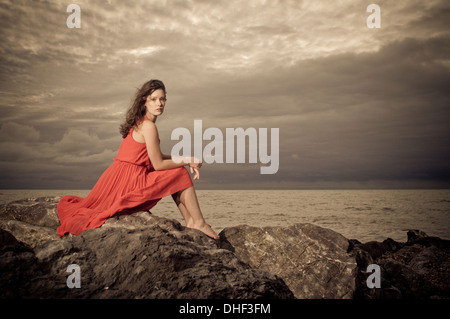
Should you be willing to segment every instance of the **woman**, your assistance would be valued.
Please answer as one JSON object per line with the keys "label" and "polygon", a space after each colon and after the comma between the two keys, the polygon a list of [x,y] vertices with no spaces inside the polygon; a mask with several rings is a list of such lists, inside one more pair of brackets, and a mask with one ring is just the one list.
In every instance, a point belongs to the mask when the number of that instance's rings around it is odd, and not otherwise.
{"label": "woman", "polygon": [[185,220],[187,227],[199,230],[214,239],[218,239],[217,235],[205,221],[201,212],[191,177],[184,166],[189,166],[194,180],[199,178],[199,170],[202,164],[197,162],[192,158],[180,158],[173,161],[171,156],[162,154],[160,149],[158,132],[155,124],[157,117],[163,113],[166,102],[166,90],[163,82],[156,80],[150,80],[137,91],[134,102],[127,113],[125,122],[121,126],[121,132],[123,140],[113,164],[103,173],[87,197],[67,196],[62,197],[58,204],[57,211],[61,224],[58,228],[58,235],[62,236],[69,232],[76,235],[87,229],[100,227],[107,219],[120,212],[133,212],[152,209],[162,197],[171,195]]}

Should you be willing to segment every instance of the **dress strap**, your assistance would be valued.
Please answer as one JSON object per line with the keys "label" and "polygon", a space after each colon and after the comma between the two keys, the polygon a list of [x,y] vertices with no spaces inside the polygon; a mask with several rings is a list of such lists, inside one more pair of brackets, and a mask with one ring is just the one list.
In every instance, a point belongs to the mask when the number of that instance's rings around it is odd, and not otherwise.
{"label": "dress strap", "polygon": [[[133,134],[132,133],[134,130],[137,124],[136,124],[132,126],[129,132],[129,134]],[[149,120],[147,116],[144,115],[143,119],[142,117],[142,121],[147,120]]]}

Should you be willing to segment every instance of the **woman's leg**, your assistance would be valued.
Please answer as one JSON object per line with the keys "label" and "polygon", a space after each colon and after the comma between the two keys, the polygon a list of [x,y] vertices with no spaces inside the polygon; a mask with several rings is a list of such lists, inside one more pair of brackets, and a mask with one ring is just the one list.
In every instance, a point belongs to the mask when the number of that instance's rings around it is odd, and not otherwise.
{"label": "woman's leg", "polygon": [[197,229],[201,231],[207,235],[215,239],[219,239],[217,235],[212,229],[205,221],[202,213],[200,209],[198,201],[194,187],[193,186],[178,192],[172,195],[172,196],[178,207],[186,222],[186,227]]}
{"label": "woman's leg", "polygon": [[182,192],[178,192],[173,194],[172,193],[172,197],[177,206],[185,221],[186,227],[192,227],[193,220],[183,203],[181,202],[180,197],[180,193]]}

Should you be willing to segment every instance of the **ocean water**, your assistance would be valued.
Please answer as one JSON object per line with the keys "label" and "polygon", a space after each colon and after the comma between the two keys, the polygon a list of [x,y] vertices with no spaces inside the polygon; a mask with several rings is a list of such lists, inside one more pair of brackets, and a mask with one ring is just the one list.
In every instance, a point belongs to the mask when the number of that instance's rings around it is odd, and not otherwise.
{"label": "ocean water", "polygon": [[[297,223],[311,223],[337,231],[349,239],[357,239],[363,242],[374,240],[381,241],[389,237],[398,241],[406,241],[406,229],[419,229],[432,236],[450,239],[450,189],[443,190],[196,190],[200,205],[207,222],[218,232],[227,227],[245,224],[253,226],[287,226]],[[75,195],[85,197],[90,190],[0,190],[0,204],[20,199],[47,196]],[[155,215],[179,220],[184,226],[183,219],[170,196],[162,199],[151,211]]]}

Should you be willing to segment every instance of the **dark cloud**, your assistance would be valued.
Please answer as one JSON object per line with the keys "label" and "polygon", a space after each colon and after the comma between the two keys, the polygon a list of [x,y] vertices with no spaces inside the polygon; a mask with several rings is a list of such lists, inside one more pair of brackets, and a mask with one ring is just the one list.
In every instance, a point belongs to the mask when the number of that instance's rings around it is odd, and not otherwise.
{"label": "dark cloud", "polygon": [[118,129],[135,89],[150,78],[162,78],[168,89],[168,103],[164,116],[158,119],[163,151],[169,153],[176,141],[170,141],[171,131],[179,126],[193,129],[194,119],[202,119],[204,128],[217,127],[224,132],[227,127],[280,128],[280,169],[275,175],[259,175],[260,164],[224,164],[204,165],[198,188],[256,188],[399,187],[448,187],[450,182],[449,128],[450,42],[447,17],[450,8],[446,1],[377,2],[382,9],[382,27],[376,31],[365,26],[367,2],[362,1],[327,4],[314,1],[255,1],[244,2],[166,1],[117,2],[113,1],[79,2],[82,9],[82,29],[68,29],[65,24],[67,16],[65,4],[55,1],[0,1],[0,156],[0,188],[90,188],[115,156],[121,141]]}

